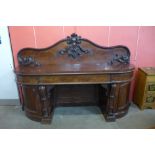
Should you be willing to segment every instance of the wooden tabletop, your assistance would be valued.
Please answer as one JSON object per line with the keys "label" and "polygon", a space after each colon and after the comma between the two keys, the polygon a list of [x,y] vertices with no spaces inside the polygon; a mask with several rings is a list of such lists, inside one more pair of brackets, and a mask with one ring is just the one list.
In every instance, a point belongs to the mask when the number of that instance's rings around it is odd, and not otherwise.
{"label": "wooden tabletop", "polygon": [[113,73],[117,73],[130,72],[134,70],[134,66],[130,64],[119,64],[111,66],[109,65],[110,66],[103,64],[65,64],[63,65],[47,65],[36,67],[30,67],[20,66],[15,69],[15,73],[19,75],[41,75],[39,74],[46,75],[53,75],[70,74],[98,74]]}

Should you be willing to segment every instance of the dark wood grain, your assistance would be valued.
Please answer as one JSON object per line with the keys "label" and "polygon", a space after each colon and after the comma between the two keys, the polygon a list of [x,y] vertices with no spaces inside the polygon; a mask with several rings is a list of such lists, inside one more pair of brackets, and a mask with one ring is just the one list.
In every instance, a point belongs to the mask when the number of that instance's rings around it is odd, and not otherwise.
{"label": "dark wood grain", "polygon": [[133,76],[134,66],[129,63],[130,57],[130,50],[125,46],[120,46],[106,47],[100,46],[88,40],[75,35],[73,35],[68,38],[62,40],[47,48],[41,49],[25,48],[19,51],[18,58],[19,65],[15,69],[17,79],[17,83],[22,89],[23,99],[26,115],[33,120],[39,121],[43,123],[50,123],[52,116],[55,107],[62,106],[79,106],[94,105],[100,107],[107,121],[115,121],[115,119],[123,116],[127,113],[129,106],[128,96],[131,82]]}

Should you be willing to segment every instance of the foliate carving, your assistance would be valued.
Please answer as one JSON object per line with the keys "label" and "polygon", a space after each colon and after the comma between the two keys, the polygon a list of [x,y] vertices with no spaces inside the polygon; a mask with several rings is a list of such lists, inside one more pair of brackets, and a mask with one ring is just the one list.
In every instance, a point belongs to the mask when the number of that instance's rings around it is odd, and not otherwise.
{"label": "foliate carving", "polygon": [[73,58],[74,59],[82,55],[82,54],[86,54],[92,52],[88,49],[85,49],[80,46],[82,38],[81,37],[81,36],[76,35],[78,34],[73,33],[72,35],[67,37],[66,42],[67,40],[68,47],[64,49],[62,49],[59,51],[58,52],[59,56],[60,55],[68,54],[68,56]]}
{"label": "foliate carving", "polygon": [[50,116],[49,107],[48,102],[49,104],[48,99],[48,95],[46,90],[46,86],[39,86],[39,94],[42,105],[43,106],[42,111],[43,117],[47,117]]}
{"label": "foliate carving", "polygon": [[121,55],[119,56],[116,54],[113,60],[121,63],[128,64],[129,62],[129,58],[130,60],[129,55]]}
{"label": "foliate carving", "polygon": [[27,65],[31,65],[31,64],[35,66],[40,66],[40,65],[35,59],[30,56],[25,57],[19,56],[18,55],[18,60],[19,64],[24,65],[24,66]]}
{"label": "foliate carving", "polygon": [[109,62],[110,65],[112,65],[116,62],[117,62],[125,64],[129,64],[130,60],[130,55],[120,55],[117,54],[113,55],[111,62],[110,60]]}

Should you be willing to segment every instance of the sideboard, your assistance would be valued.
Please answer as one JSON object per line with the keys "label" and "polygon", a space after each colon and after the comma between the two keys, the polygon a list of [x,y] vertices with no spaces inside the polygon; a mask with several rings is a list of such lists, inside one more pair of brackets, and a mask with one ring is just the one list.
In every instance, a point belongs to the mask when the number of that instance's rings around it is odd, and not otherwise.
{"label": "sideboard", "polygon": [[130,64],[130,50],[125,46],[121,45],[109,47],[103,47],[87,39],[82,38],[74,33],[72,35],[59,41],[53,45],[43,49],[27,48],[22,49],[19,51],[17,56],[18,60],[18,65],[15,69],[17,83],[20,94],[22,107],[25,112],[26,116],[33,120],[43,123],[50,123],[56,107],[63,106],[99,106],[107,122],[108,121],[113,121],[127,114],[130,103],[128,98],[130,87],[130,83],[133,77],[134,66]]}

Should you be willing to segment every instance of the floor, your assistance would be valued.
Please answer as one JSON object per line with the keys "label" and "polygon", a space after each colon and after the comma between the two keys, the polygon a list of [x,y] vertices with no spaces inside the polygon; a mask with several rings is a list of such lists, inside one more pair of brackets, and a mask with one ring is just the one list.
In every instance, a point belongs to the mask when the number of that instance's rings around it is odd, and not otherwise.
{"label": "floor", "polygon": [[116,122],[105,122],[105,120],[98,107],[60,107],[55,109],[54,118],[53,116],[52,124],[48,125],[44,125],[39,123],[39,122],[32,121],[26,117],[25,116],[23,111],[22,111],[20,106],[0,106],[0,128],[7,129],[60,129],[111,129],[133,129],[149,128],[153,126],[155,126],[155,110],[150,109],[142,110],[144,111],[139,110],[137,106],[133,104],[132,104],[127,115],[120,119],[117,119]]}

